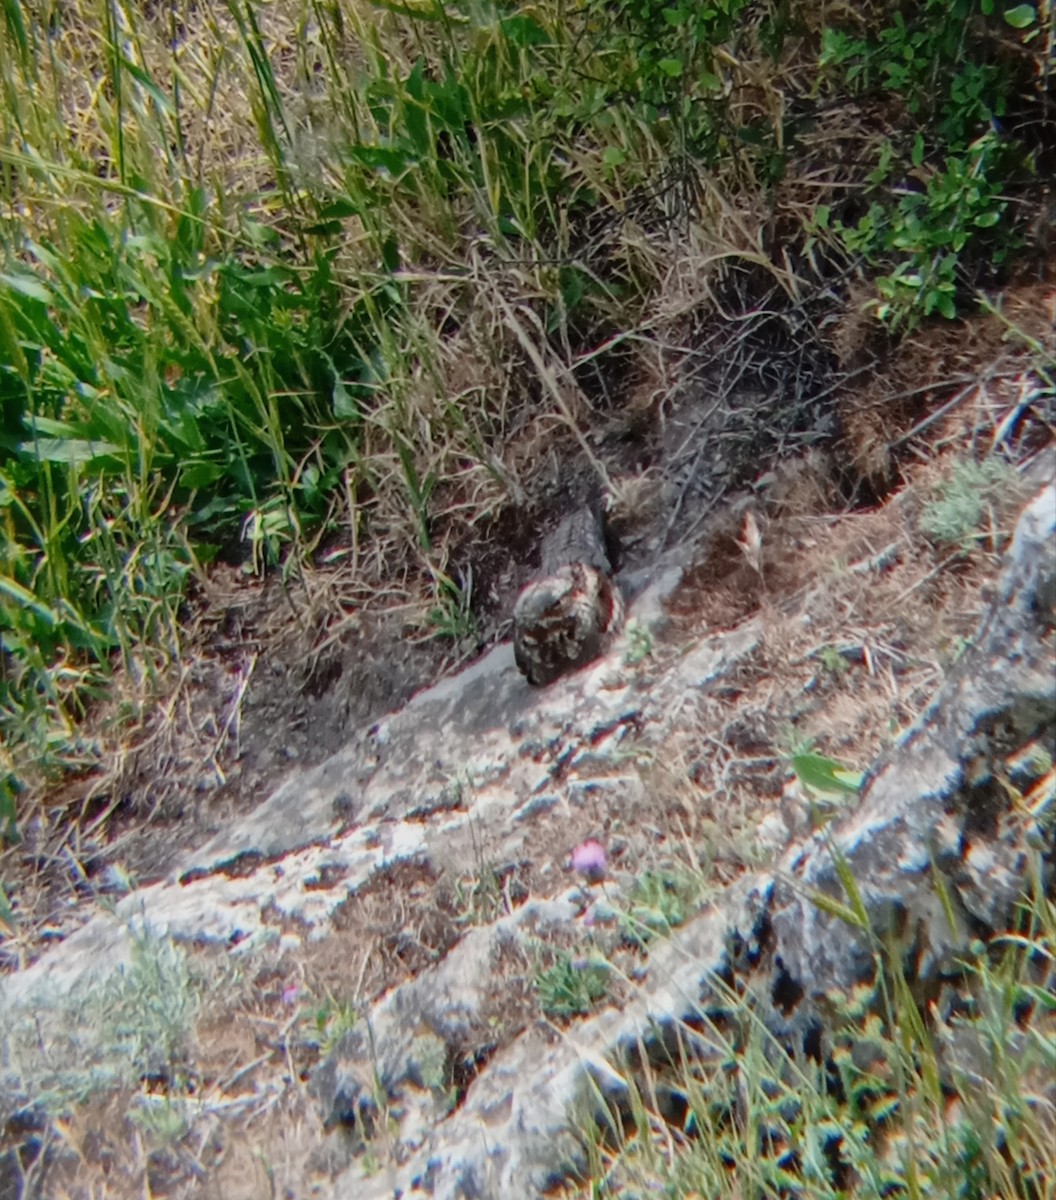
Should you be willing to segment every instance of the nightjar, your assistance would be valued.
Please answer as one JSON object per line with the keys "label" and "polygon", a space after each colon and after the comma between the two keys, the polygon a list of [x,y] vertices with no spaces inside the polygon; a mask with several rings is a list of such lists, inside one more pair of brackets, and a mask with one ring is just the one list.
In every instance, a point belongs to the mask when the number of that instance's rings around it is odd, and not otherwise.
{"label": "nightjar", "polygon": [[600,518],[586,506],[569,514],[543,542],[540,574],[523,588],[516,602],[513,616],[515,660],[529,682],[540,687],[598,657],[622,624],[625,604],[617,586],[612,581]]}

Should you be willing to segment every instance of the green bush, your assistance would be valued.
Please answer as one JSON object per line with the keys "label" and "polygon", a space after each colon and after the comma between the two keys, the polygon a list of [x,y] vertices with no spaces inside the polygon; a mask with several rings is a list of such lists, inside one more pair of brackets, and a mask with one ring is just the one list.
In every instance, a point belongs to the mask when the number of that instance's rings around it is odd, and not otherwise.
{"label": "green bush", "polygon": [[876,315],[893,327],[911,326],[934,314],[953,319],[981,265],[991,277],[1021,244],[1021,229],[1009,216],[1008,183],[1029,178],[1033,170],[1032,153],[1013,131],[1001,131],[1009,99],[1024,82],[1022,64],[1009,51],[1027,37],[1035,16],[1029,6],[1005,7],[1003,23],[994,13],[994,0],[929,0],[908,13],[896,8],[885,12],[889,22],[862,38],[837,27],[824,29],[819,64],[822,82],[861,95],[883,95],[901,132],[880,142],[878,162],[867,178],[870,202],[864,214],[848,221],[825,204],[814,213],[818,230],[832,230],[847,249],[878,270]]}

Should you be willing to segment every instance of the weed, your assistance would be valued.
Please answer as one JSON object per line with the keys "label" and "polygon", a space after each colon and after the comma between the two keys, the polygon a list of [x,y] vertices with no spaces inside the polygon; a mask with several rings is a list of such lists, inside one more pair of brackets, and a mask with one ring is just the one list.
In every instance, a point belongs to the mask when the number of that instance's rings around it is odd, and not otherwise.
{"label": "weed", "polygon": [[20,785],[16,776],[9,771],[5,776],[0,777],[0,845],[7,844],[16,844],[19,838],[18,832],[16,800],[20,790]]}
{"label": "weed", "polygon": [[444,1042],[434,1034],[426,1034],[415,1039],[411,1048],[411,1057],[417,1066],[418,1073],[424,1086],[434,1090],[441,1089],[445,1084],[447,1076],[447,1048]]}
{"label": "weed", "polygon": [[89,1101],[96,1093],[121,1086],[134,1088],[147,1079],[175,1098],[186,1094],[193,1034],[205,983],[194,974],[184,952],[169,940],[146,931],[135,934],[129,962],[102,981],[80,989],[76,994],[54,998],[39,997],[31,1018],[24,1009],[12,1010],[0,1030],[7,1057],[23,1087],[52,1114],[62,1114],[72,1105]]}
{"label": "weed", "polygon": [[443,1103],[445,1109],[449,1110],[454,1107],[457,1101],[458,1089],[452,1080],[448,1048],[442,1039],[431,1033],[426,1033],[414,1039],[409,1052],[409,1061],[419,1082],[434,1093]]}
{"label": "weed", "polygon": [[999,526],[998,511],[1010,493],[1018,491],[1018,477],[1015,470],[999,459],[990,458],[981,462],[965,461],[954,464],[950,477],[941,483],[921,514],[920,525],[922,532],[932,540],[968,553],[981,544],[987,544],[996,551]]}
{"label": "weed", "polygon": [[460,920],[470,924],[487,924],[506,911],[501,878],[492,866],[486,866],[476,877],[461,877],[454,882],[454,903],[460,914]]}
{"label": "weed", "polygon": [[456,643],[477,638],[477,622],[472,610],[472,591],[473,583],[472,568],[467,568],[462,586],[444,572],[437,573],[435,588],[437,604],[430,612],[428,619],[435,637],[448,639]]}
{"label": "weed", "polygon": [[611,968],[601,956],[576,956],[565,950],[558,950],[553,953],[553,960],[551,964],[536,971],[534,983],[542,1011],[551,1018],[564,1019],[585,1015],[606,997],[609,989]]}
{"label": "weed", "polygon": [[159,1096],[144,1095],[139,1097],[128,1113],[129,1119],[138,1127],[144,1131],[155,1145],[170,1146],[177,1144],[184,1138],[191,1128],[191,1119],[186,1104],[175,1101],[169,1095]]}
{"label": "weed", "polygon": [[958,663],[961,659],[973,646],[973,639],[958,635],[952,635],[941,643],[939,649],[939,660],[946,667],[951,667]]}
{"label": "weed", "polygon": [[455,878],[453,886],[453,901],[461,922],[471,924],[488,924],[508,912],[508,900],[502,876],[488,859],[476,825],[471,825],[471,832],[475,862],[475,873]]}
{"label": "weed", "polygon": [[356,1005],[350,1001],[327,997],[307,1016],[306,1043],[317,1047],[324,1058],[339,1046],[346,1035],[356,1027],[358,1020],[358,1011]]}
{"label": "weed", "polygon": [[2,883],[0,883],[0,929],[8,936],[14,935],[17,930],[17,918],[12,904]]}
{"label": "weed", "polygon": [[846,673],[849,669],[848,661],[838,647],[826,645],[818,653],[818,658],[824,670],[830,674],[837,677]]}
{"label": "weed", "polygon": [[629,666],[638,665],[653,653],[654,641],[651,632],[634,619],[627,623],[626,634],[628,643],[624,658],[625,664]]}
{"label": "weed", "polygon": [[699,877],[684,870],[646,870],[636,877],[626,901],[626,910],[621,918],[621,930],[625,938],[636,944],[644,945],[657,936],[666,936],[675,928],[683,924],[691,914],[702,893],[702,885]]}

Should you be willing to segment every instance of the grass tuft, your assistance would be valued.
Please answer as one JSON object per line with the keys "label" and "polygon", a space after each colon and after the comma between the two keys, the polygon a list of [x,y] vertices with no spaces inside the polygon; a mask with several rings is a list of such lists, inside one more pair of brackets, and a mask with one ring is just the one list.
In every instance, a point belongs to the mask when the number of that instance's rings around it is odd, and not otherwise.
{"label": "grass tuft", "polygon": [[673,1198],[787,1194],[815,1198],[909,1195],[1042,1197],[1053,1196],[1051,1149],[1056,1127],[1051,997],[1056,909],[1040,887],[1024,900],[1016,931],[976,946],[938,996],[925,1003],[902,974],[900,948],[877,946],[877,979],[848,996],[832,996],[821,1046],[805,1049],[801,1040],[771,1031],[756,1012],[749,994],[713,980],[714,1002],[678,1040],[679,1050],[661,1060],[647,1056],[622,1074],[619,1105],[600,1109],[583,1128],[594,1197],[660,1192]]}

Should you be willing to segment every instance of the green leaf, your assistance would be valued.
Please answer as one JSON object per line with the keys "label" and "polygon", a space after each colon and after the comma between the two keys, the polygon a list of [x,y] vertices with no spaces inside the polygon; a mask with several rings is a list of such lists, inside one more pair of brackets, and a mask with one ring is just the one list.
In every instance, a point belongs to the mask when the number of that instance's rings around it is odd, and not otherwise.
{"label": "green leaf", "polygon": [[195,462],[183,467],[180,474],[180,481],[183,486],[193,490],[207,487],[214,483],[225,474],[224,468],[217,464],[205,462]]}
{"label": "green leaf", "polygon": [[50,627],[54,627],[59,619],[50,607],[38,600],[34,594],[13,579],[6,575],[0,575],[0,594],[6,595],[20,605],[32,612],[42,620]]}
{"label": "green leaf", "polygon": [[25,25],[22,15],[20,0],[4,0],[3,7],[8,29],[17,43],[23,62],[28,62],[29,48]]}
{"label": "green leaf", "polygon": [[661,71],[668,76],[674,78],[681,77],[684,70],[684,64],[682,60],[677,58],[664,58],[659,61],[658,65]]}
{"label": "green leaf", "polygon": [[382,264],[387,272],[394,274],[400,270],[402,264],[398,241],[395,237],[391,236],[385,239],[382,249]]}
{"label": "green leaf", "polygon": [[334,416],[340,420],[354,420],[360,416],[360,410],[355,400],[340,377],[335,376],[332,387],[332,400]]}
{"label": "green leaf", "polygon": [[792,768],[802,784],[810,790],[821,793],[857,794],[861,787],[863,775],[826,756],[813,753],[804,753],[792,756],[791,761]]}
{"label": "green leaf", "polygon": [[113,443],[104,441],[97,441],[80,438],[62,437],[64,438],[39,438],[34,441],[20,443],[18,447],[19,451],[42,462],[62,463],[69,465],[81,465],[107,458],[114,458],[120,455],[121,448]]}
{"label": "green leaf", "polygon": [[384,171],[394,176],[399,176],[412,164],[413,158],[407,153],[376,146],[355,146],[349,149],[349,156],[357,160],[365,166],[376,171]]}
{"label": "green leaf", "polygon": [[14,935],[17,931],[17,922],[13,908],[1,883],[0,886],[0,929],[4,929],[9,935]]}
{"label": "green leaf", "polygon": [[330,221],[309,223],[303,227],[303,231],[307,234],[314,236],[335,236],[340,234],[343,228],[341,222],[337,220]]}
{"label": "green leaf", "polygon": [[29,298],[48,304],[54,303],[54,296],[52,292],[32,276],[4,274],[0,276],[0,281],[13,290]]}
{"label": "green leaf", "polygon": [[1024,4],[1005,11],[1004,19],[1007,24],[1016,29],[1025,29],[1036,22],[1037,16],[1034,5]]}
{"label": "green leaf", "polygon": [[544,29],[533,18],[523,15],[516,15],[503,19],[500,23],[500,27],[507,40],[513,45],[519,47],[526,47],[547,44],[550,40]]}
{"label": "green leaf", "polygon": [[626,155],[625,151],[617,147],[610,146],[605,148],[602,156],[604,165],[608,168],[614,168],[623,164],[626,160]]}
{"label": "green leaf", "polygon": [[343,218],[361,215],[362,206],[348,198],[342,198],[325,205],[320,209],[318,215],[321,221],[338,220]]}
{"label": "green leaf", "polygon": [[940,312],[942,316],[951,320],[956,318],[956,307],[952,296],[946,291],[935,293],[935,308]]}
{"label": "green leaf", "polygon": [[169,115],[173,112],[172,102],[165,93],[145,71],[122,54],[119,61],[122,69],[132,76],[150,95],[162,113]]}

